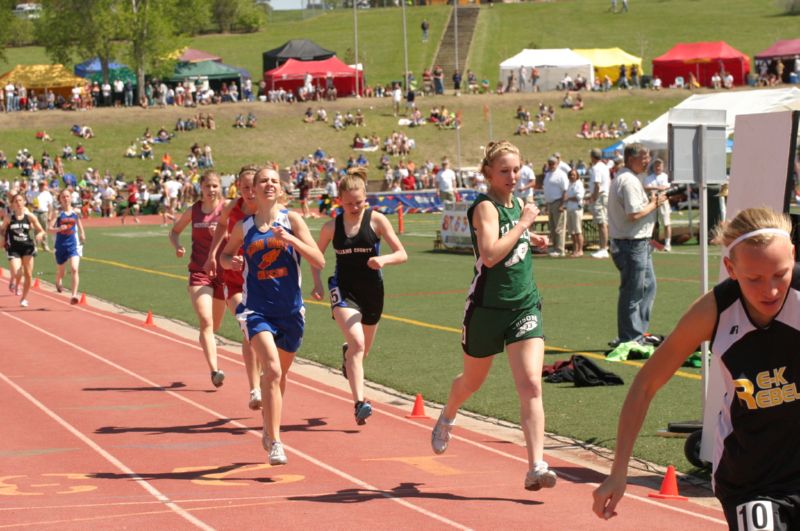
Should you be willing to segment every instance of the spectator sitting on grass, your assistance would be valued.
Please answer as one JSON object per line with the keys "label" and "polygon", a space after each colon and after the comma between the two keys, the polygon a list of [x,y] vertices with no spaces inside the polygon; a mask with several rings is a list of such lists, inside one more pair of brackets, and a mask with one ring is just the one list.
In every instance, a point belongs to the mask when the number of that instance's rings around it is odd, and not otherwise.
{"label": "spectator sitting on grass", "polygon": [[328,114],[326,110],[321,107],[317,110],[316,115],[316,119],[317,121],[321,121],[327,123],[328,121]]}
{"label": "spectator sitting on grass", "polygon": [[65,160],[73,160],[74,158],[74,154],[73,149],[71,146],[67,145],[63,147],[62,154],[62,158]]}
{"label": "spectator sitting on grass", "polygon": [[241,114],[237,114],[234,121],[233,127],[236,128],[244,128],[245,126],[245,120],[243,115]]}
{"label": "spectator sitting on grass", "polygon": [[251,112],[248,112],[248,113],[245,124],[246,128],[255,128],[257,120],[255,115]]}
{"label": "spectator sitting on grass", "polygon": [[75,149],[75,157],[77,160],[81,160],[88,161],[90,160],[88,156],[86,155],[85,148],[82,144],[78,143]]}
{"label": "spectator sitting on grass", "polygon": [[308,107],[305,112],[303,118],[303,122],[308,123],[313,123],[315,120],[314,114],[312,108]]}
{"label": "spectator sitting on grass", "polygon": [[545,122],[541,115],[537,114],[536,119],[533,124],[533,133],[546,133],[547,131]]}
{"label": "spectator sitting on grass", "polygon": [[141,159],[153,159],[154,157],[153,150],[150,142],[145,142],[142,143],[141,151],[140,155]]}
{"label": "spectator sitting on grass", "polygon": [[338,131],[341,130],[345,129],[344,119],[341,113],[337,111],[334,117],[333,126],[334,129]]}
{"label": "spectator sitting on grass", "polygon": [[136,143],[134,140],[128,147],[125,152],[125,157],[128,158],[136,158],[137,156],[137,150]]}
{"label": "spectator sitting on grass", "polygon": [[532,131],[534,124],[532,120],[521,120],[514,134],[517,135],[525,136],[529,135]]}

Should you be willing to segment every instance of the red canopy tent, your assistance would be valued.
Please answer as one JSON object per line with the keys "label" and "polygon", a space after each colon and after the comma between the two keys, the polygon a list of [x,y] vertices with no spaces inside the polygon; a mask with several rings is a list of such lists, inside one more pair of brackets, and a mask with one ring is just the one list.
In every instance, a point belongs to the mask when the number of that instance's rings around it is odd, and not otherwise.
{"label": "red canopy tent", "polygon": [[363,78],[363,72],[345,64],[335,56],[325,60],[317,61],[300,61],[293,59],[289,59],[280,66],[264,73],[264,80],[268,89],[273,90],[281,88],[285,90],[294,92],[304,84],[305,74],[311,74],[313,85],[317,88],[325,88],[328,75],[332,76],[334,85],[338,96],[347,96],[356,94],[356,76],[358,76],[358,90],[363,94],[364,85]]}
{"label": "red canopy tent", "polygon": [[698,82],[704,86],[711,86],[711,78],[714,73],[718,73],[723,69],[733,75],[735,85],[741,85],[746,84],[747,76],[750,71],[750,64],[749,57],[721,40],[714,42],[682,43],[675,46],[663,55],[653,59],[653,75],[661,78],[663,85],[668,86],[673,84],[676,77],[681,76],[688,82],[690,73],[694,74]]}
{"label": "red canopy tent", "polygon": [[784,63],[784,69],[783,82],[789,82],[794,68],[795,58],[800,57],[800,39],[791,39],[787,40],[779,40],[767,49],[755,55],[755,61],[757,66],[762,60],[768,63],[768,70],[772,73],[776,73],[776,62],[780,61]]}

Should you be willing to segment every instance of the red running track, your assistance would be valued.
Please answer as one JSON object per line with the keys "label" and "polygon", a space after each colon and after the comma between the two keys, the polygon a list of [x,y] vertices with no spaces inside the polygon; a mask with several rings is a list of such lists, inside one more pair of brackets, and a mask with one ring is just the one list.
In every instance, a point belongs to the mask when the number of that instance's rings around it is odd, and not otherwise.
{"label": "red running track", "polygon": [[603,523],[591,513],[591,493],[601,474],[550,454],[548,460],[561,477],[555,489],[531,493],[521,488],[526,467],[523,447],[459,427],[447,455],[434,456],[430,449],[431,420],[408,420],[397,406],[374,402],[377,411],[366,426],[355,426],[349,392],[295,373],[291,374],[284,407],[283,436],[290,464],[270,467],[260,443],[260,417],[246,408],[247,381],[237,354],[221,350],[221,364],[227,375],[224,387],[214,391],[197,344],[161,328],[143,328],[141,320],[87,306],[70,306],[64,297],[43,289],[31,292],[29,309],[22,309],[7,290],[7,272],[0,282],[0,329],[4,338],[0,371],[0,427],[0,528],[75,529],[97,528],[218,529],[286,528],[369,529],[604,529],[725,529],[721,511],[691,503],[650,500],[644,487],[631,485],[617,518]]}

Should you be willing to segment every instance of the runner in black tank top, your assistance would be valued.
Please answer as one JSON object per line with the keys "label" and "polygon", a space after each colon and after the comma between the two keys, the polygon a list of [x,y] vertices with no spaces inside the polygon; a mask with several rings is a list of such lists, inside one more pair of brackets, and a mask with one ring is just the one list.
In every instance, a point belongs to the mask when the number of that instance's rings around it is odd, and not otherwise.
{"label": "runner in black tank top", "polygon": [[[341,213],[322,227],[318,241],[319,248],[324,253],[329,243],[333,244],[336,255],[335,273],[328,280],[332,315],[347,341],[343,346],[343,375],[348,378],[355,405],[355,420],[360,425],[364,424],[372,412],[372,405],[364,399],[364,375],[363,362],[370,350],[383,309],[384,297],[382,269],[385,265],[398,264],[406,261],[407,256],[389,221],[383,214],[369,210],[366,200],[366,169],[359,167],[350,169],[339,185],[341,205]],[[320,270],[312,270],[315,284],[312,294],[317,300],[321,300],[324,292]],[[380,238],[385,239],[392,250],[390,254],[380,255]]]}
{"label": "runner in black tank top", "polygon": [[[24,308],[28,306],[27,296],[32,283],[32,275],[34,260],[36,253],[36,241],[41,241],[46,233],[36,217],[25,209],[25,197],[17,192],[11,199],[8,216],[0,227],[0,236],[6,249],[11,277],[9,288],[15,295],[21,295],[20,305]],[[31,238],[31,229],[35,230],[35,237]]]}
{"label": "runner in black tank top", "polygon": [[[602,518],[612,518],[625,490],[627,466],[637,434],[644,420],[650,401],[700,343],[710,339],[713,359],[719,370],[711,372],[712,383],[709,387],[709,401],[721,404],[715,422],[706,423],[702,435],[715,441],[712,462],[715,495],[719,498],[731,529],[753,530],[762,529],[787,530],[800,529],[800,395],[800,268],[795,262],[789,217],[762,207],[742,210],[733,220],[718,229],[717,239],[726,245],[723,263],[730,278],[699,298],[683,316],[676,327],[639,373],[632,385],[621,412],[617,438],[615,462],[610,475],[594,493],[594,512]],[[713,385],[717,374],[721,385]]]}

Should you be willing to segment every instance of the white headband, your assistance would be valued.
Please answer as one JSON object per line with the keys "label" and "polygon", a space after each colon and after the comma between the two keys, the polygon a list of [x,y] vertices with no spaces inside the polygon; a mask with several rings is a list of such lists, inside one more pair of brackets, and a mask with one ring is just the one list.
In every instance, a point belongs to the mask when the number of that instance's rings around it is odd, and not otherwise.
{"label": "white headband", "polygon": [[785,230],[777,228],[762,228],[744,234],[735,239],[732,243],[725,248],[725,256],[729,256],[732,249],[737,245],[743,241],[758,235],[767,234],[772,234],[785,236],[791,240],[791,235]]}

